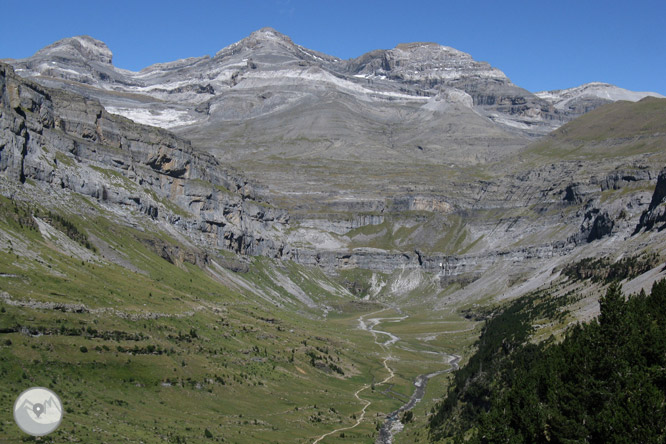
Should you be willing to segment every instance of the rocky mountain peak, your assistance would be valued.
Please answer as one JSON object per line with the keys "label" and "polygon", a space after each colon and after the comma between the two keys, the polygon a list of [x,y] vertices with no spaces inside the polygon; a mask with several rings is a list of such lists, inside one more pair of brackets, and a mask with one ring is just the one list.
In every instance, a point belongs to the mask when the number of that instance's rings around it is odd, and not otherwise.
{"label": "rocky mountain peak", "polygon": [[243,52],[249,52],[263,50],[267,50],[273,52],[277,52],[292,51],[296,46],[289,37],[269,27],[266,27],[253,32],[247,37],[222,49],[216,53],[216,57],[218,58]]}
{"label": "rocky mountain peak", "polygon": [[111,65],[113,54],[105,43],[86,35],[82,36],[77,36],[60,40],[38,51],[34,57],[44,57],[48,58],[59,57],[67,59],[79,59]]}
{"label": "rocky mountain peak", "polygon": [[293,45],[294,44],[290,37],[286,35],[279,32],[273,28],[269,27],[265,27],[251,33],[248,39],[259,41],[279,41]]}
{"label": "rocky mountain peak", "polygon": [[622,100],[634,102],[638,101],[646,97],[653,97],[662,98],[665,96],[652,92],[643,92],[631,91],[611,84],[600,82],[591,82],[572,88],[559,90],[543,91],[535,93],[535,95],[549,102],[558,109],[576,112],[578,114],[586,112],[598,107],[603,104]]}
{"label": "rocky mountain peak", "polygon": [[453,48],[430,42],[416,42],[414,43],[401,43],[393,49],[372,51],[348,62],[347,69],[354,74],[369,77],[382,77],[433,84],[470,77],[495,79],[508,82],[506,75],[501,71],[485,62],[479,62],[474,60],[471,55]]}
{"label": "rocky mountain peak", "polygon": [[564,100],[583,96],[596,97],[601,99],[605,99],[609,101],[626,100],[635,102],[649,96],[660,98],[665,98],[661,95],[653,92],[643,92],[631,91],[611,84],[600,82],[591,82],[573,88],[558,90],[545,91],[534,93],[538,96],[550,101]]}
{"label": "rocky mountain peak", "polygon": [[407,52],[411,54],[429,54],[427,55],[441,54],[445,57],[460,57],[472,60],[471,55],[463,52],[451,47],[445,46],[432,42],[411,42],[409,43],[400,43],[393,49],[400,51]]}
{"label": "rocky mountain peak", "polygon": [[250,58],[255,61],[262,61],[266,63],[282,63],[289,59],[294,60],[303,60],[314,63],[329,62],[334,62],[339,60],[337,58],[303,47],[294,43],[291,38],[269,27],[265,27],[253,32],[247,37],[235,43],[224,48],[217,53],[215,57],[219,59],[243,53],[244,57]]}

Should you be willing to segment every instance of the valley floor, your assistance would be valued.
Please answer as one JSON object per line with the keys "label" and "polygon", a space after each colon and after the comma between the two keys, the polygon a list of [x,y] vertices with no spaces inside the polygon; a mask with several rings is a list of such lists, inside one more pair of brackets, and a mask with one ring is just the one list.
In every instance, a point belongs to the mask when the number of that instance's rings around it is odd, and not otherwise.
{"label": "valley floor", "polygon": [[[286,262],[254,258],[246,272],[232,272],[212,262],[204,268],[187,262],[172,263],[159,256],[145,239],[170,239],[168,234],[149,226],[116,225],[91,213],[58,218],[25,202],[2,198],[0,265],[0,401],[10,407],[18,394],[31,386],[51,387],[62,399],[66,416],[58,430],[48,438],[60,442],[212,442],[375,442],[387,415],[406,404],[414,393],[417,376],[450,369],[449,356],[468,352],[479,331],[479,323],[461,317],[456,307],[434,310],[432,294],[438,287],[426,276],[407,294],[383,293],[370,301],[351,295],[340,283],[317,270]],[[0,413],[0,436],[3,442],[21,442],[25,437],[14,424],[9,407]],[[432,377],[422,401],[415,405],[416,418],[445,389],[446,375]],[[400,310],[389,308],[397,296],[413,298],[413,304],[400,303]],[[386,283],[386,291],[403,276],[375,276]],[[303,293],[318,304],[309,308],[294,295]],[[75,232],[87,233],[87,237],[67,236]],[[80,198],[95,208],[96,203]]]}

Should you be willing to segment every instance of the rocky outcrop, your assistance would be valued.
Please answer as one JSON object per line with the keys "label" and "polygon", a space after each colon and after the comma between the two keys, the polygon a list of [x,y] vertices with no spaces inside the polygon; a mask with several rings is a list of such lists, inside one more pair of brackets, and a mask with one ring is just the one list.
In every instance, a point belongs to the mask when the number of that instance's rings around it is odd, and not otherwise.
{"label": "rocky outcrop", "polygon": [[599,203],[595,200],[590,200],[585,207],[577,213],[582,214],[582,221],[580,222],[579,231],[570,237],[567,241],[575,245],[593,242],[613,234],[616,227],[616,222],[625,209],[618,209],[616,205],[612,208],[599,208]]}
{"label": "rocky outcrop", "polygon": [[662,230],[666,227],[666,168],[663,168],[659,174],[653,195],[649,207],[641,216],[640,221],[636,229],[636,233],[644,229],[649,230],[655,229]]}
{"label": "rocky outcrop", "polygon": [[573,204],[581,204],[584,200],[584,196],[590,192],[594,192],[596,187],[592,186],[585,186],[584,184],[577,183],[573,184],[569,184],[564,191],[563,201]]}
{"label": "rocky outcrop", "polygon": [[648,211],[653,210],[663,203],[666,199],[666,168],[661,170],[657,179],[657,182]]}
{"label": "rocky outcrop", "polygon": [[650,168],[643,166],[642,168],[629,170],[618,170],[606,176],[599,184],[602,191],[609,190],[618,190],[632,183],[643,181],[650,181],[655,179],[654,174]]}
{"label": "rocky outcrop", "polygon": [[589,242],[600,239],[611,234],[615,223],[607,211],[601,211],[596,209],[587,213],[585,219],[583,226],[583,232],[587,232],[587,236],[586,241]]}
{"label": "rocky outcrop", "polygon": [[[150,239],[145,241],[147,246],[168,261],[178,264],[186,262],[205,266],[211,258],[211,249],[222,248],[247,256],[261,255],[295,261],[302,264],[320,267],[329,272],[356,267],[388,272],[401,268],[420,268],[437,273],[443,272],[439,263],[446,263],[446,275],[457,275],[493,263],[493,256],[467,258],[423,255],[419,251],[406,253],[362,248],[349,251],[326,251],[293,247],[284,243],[280,234],[289,224],[289,214],[257,199],[253,185],[221,165],[210,155],[195,151],[188,142],[158,128],[138,125],[124,118],[110,114],[96,101],[62,91],[50,90],[16,76],[10,67],[2,65],[0,69],[0,82],[2,102],[0,121],[0,172],[16,181],[32,180],[92,197],[103,203],[140,211],[159,222],[172,225],[199,247],[188,249]],[[435,196],[405,196],[387,202],[379,200],[343,206],[345,211],[370,210],[376,213],[355,216],[337,230],[342,230],[384,222],[383,211],[410,211],[446,214],[452,211],[452,205],[443,198]],[[246,264],[217,257],[216,262],[238,271],[247,271]]]}

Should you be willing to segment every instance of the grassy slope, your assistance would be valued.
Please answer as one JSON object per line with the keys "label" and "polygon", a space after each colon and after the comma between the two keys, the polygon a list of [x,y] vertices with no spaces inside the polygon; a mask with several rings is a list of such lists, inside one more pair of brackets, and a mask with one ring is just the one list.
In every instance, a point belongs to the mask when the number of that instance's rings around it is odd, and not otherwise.
{"label": "grassy slope", "polygon": [[638,102],[627,102],[623,101],[603,106],[564,125],[543,139],[527,147],[523,155],[534,155],[561,160],[574,159],[592,160],[644,154],[657,154],[662,161],[663,149],[666,138],[666,99],[646,98]]}
{"label": "grassy slope", "polygon": [[[350,395],[367,384],[360,397],[373,402],[360,426],[323,442],[373,442],[377,423],[403,402],[380,387],[369,387],[388,375],[381,361],[387,355],[370,334],[357,329],[359,315],[377,310],[380,305],[355,301],[319,271],[263,259],[253,261],[248,272],[233,275],[251,290],[220,284],[220,275],[188,263],[172,265],[136,240],[150,237],[174,244],[175,240],[154,226],[134,227],[113,223],[102,207],[83,215],[63,214],[66,219],[99,244],[97,254],[71,241],[66,254],[61,241],[39,232],[29,216],[36,208],[4,199],[0,208],[0,234],[10,241],[0,251],[0,288],[9,299],[0,300],[0,367],[0,401],[9,406],[20,392],[31,386],[50,386],[63,400],[67,417],[57,432],[47,437],[57,442],[79,439],[88,442],[142,441],[147,442],[201,442],[207,428],[218,442],[308,442],[328,431],[355,423],[363,404]],[[404,346],[390,351],[396,361],[396,377],[390,381],[392,391],[410,396],[415,375],[443,367],[439,356],[419,352],[425,346],[414,337],[458,327],[458,323],[432,323],[432,330],[408,326],[434,316],[418,308],[408,323],[397,330],[405,339]],[[294,301],[289,288],[280,284],[279,275],[287,278],[313,299],[335,308],[323,322],[318,313]],[[3,442],[18,442],[23,436],[13,422],[9,408],[0,412],[0,437]],[[28,304],[39,301],[86,305],[83,313],[37,308]],[[111,250],[132,265],[125,267],[109,262],[103,255]],[[278,295],[289,302],[279,307],[260,295]],[[344,372],[344,377],[333,370],[336,366]],[[92,208],[97,204],[84,200]]]}

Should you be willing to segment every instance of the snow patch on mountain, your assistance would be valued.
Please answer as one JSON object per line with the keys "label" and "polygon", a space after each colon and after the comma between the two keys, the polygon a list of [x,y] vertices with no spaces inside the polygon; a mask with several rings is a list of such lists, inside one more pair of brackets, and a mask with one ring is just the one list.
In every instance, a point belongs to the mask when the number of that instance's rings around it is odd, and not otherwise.
{"label": "snow patch on mountain", "polygon": [[141,124],[159,127],[166,129],[173,128],[178,126],[191,124],[197,121],[191,117],[187,111],[171,109],[158,110],[138,108],[128,108],[108,106],[105,109],[110,113],[120,115]]}

